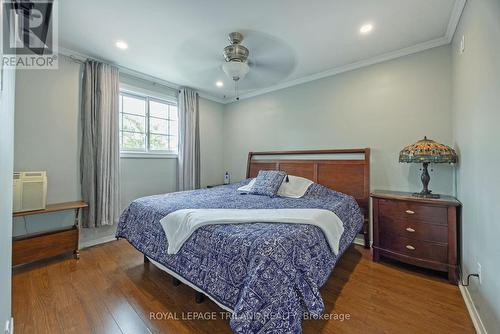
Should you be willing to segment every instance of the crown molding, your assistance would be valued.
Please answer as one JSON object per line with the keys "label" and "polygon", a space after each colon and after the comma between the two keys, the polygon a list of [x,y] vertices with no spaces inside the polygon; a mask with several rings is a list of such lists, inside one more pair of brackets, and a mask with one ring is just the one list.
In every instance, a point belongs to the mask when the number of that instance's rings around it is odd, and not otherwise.
{"label": "crown molding", "polygon": [[[453,38],[467,0],[455,0],[446,31],[444,36],[408,47],[376,56],[353,63],[332,68],[328,70],[261,89],[257,89],[241,95],[238,101],[231,99],[226,99],[215,96],[203,90],[199,90],[199,96],[206,99],[222,104],[229,104],[275,91],[321,79],[365,67],[420,52],[437,47],[450,44]],[[124,67],[118,64],[114,63],[123,73],[156,83],[175,89],[179,89],[180,85]],[[79,58],[79,60],[84,60],[88,58],[109,62],[109,61],[90,56],[65,48],[59,47],[59,53],[72,58]]]}
{"label": "crown molding", "polygon": [[[329,70],[293,80],[278,84],[267,88],[259,89],[240,95],[239,101],[264,94],[283,89],[302,84],[350,71],[402,57],[444,45],[450,44],[452,40],[467,0],[456,0],[448,24],[447,29],[444,36],[425,42],[421,43],[405,48],[390,52],[353,63],[333,68]],[[227,104],[238,102],[238,101],[226,100],[222,103]]]}
{"label": "crown molding", "polygon": [[[332,76],[372,65],[394,59],[444,45],[449,44],[448,37],[441,37],[436,39],[398,50],[373,57],[357,62],[333,68],[329,70],[304,77],[286,82],[262,89],[255,90],[251,92],[240,95],[240,100],[246,99],[279,90],[306,83]],[[228,101],[226,103],[232,103],[235,101]]]}
{"label": "crown molding", "polygon": [[227,104],[228,101],[226,99],[220,98],[209,93],[205,91],[201,90],[197,90],[200,97],[204,98],[211,101],[216,102],[220,104]]}
{"label": "crown molding", "polygon": [[451,43],[453,39],[454,35],[459,23],[462,14],[464,9],[467,2],[467,0],[456,0],[452,11],[447,29],[445,37],[446,36],[448,39],[449,43]]}
{"label": "crown molding", "polygon": [[[88,59],[93,59],[104,62],[110,63],[119,68],[120,72],[121,72],[134,77],[170,88],[176,90],[180,89],[182,87],[180,85],[161,79],[157,77],[146,74],[120,65],[114,62],[100,58],[92,56],[87,55],[67,48],[59,47],[59,54],[61,54],[72,59],[83,62]],[[223,104],[227,101],[213,96],[202,91],[199,92],[199,96],[206,99],[219,103]]]}

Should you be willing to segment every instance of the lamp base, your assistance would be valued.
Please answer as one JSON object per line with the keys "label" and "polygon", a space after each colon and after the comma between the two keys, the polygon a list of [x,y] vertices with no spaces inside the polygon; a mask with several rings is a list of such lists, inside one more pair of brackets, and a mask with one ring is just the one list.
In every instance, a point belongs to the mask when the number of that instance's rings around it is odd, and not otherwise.
{"label": "lamp base", "polygon": [[413,193],[412,195],[416,197],[425,198],[432,198],[437,199],[435,198],[440,198],[440,195],[436,194],[432,194],[432,191],[428,189],[428,185],[430,181],[430,176],[428,172],[428,167],[429,163],[428,162],[424,162],[422,172],[421,179],[423,186],[423,190],[419,193]]}
{"label": "lamp base", "polygon": [[413,197],[426,198],[439,199],[440,197],[440,195],[439,194],[425,193],[413,193],[412,195]]}

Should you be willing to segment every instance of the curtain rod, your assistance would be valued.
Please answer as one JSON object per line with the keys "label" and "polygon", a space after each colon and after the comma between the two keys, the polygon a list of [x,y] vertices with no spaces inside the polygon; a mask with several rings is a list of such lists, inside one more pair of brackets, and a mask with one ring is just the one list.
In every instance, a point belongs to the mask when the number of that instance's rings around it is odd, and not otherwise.
{"label": "curtain rod", "polygon": [[85,61],[77,58],[75,56],[71,55],[68,57],[74,62],[82,64],[85,64]]}

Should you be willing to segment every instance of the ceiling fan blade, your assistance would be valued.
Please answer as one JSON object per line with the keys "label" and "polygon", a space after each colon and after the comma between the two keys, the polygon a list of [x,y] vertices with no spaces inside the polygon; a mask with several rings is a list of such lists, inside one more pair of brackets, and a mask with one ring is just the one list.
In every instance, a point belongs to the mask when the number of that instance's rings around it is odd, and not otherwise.
{"label": "ceiling fan blade", "polygon": [[278,38],[261,32],[253,31],[248,31],[244,32],[245,38],[243,44],[247,43],[247,46],[250,51],[249,61],[250,71],[248,75],[248,82],[240,85],[254,88],[265,87],[275,84],[287,78],[293,72],[296,63],[294,50],[287,44]]}
{"label": "ceiling fan blade", "polygon": [[253,90],[259,88],[273,85],[275,82],[275,77],[270,73],[263,71],[250,71],[245,77],[245,78],[240,81],[239,86],[241,90]]}
{"label": "ceiling fan blade", "polygon": [[255,64],[257,65],[252,66],[249,72],[245,78],[241,82],[240,86],[243,89],[254,89],[258,88],[267,87],[278,83],[287,78],[289,74],[289,70],[287,67],[273,66],[271,64],[261,65]]}
{"label": "ceiling fan blade", "polygon": [[185,76],[191,78],[201,78],[202,73],[216,69],[221,69],[222,60],[224,60],[221,49],[215,45],[208,43],[201,38],[191,41],[187,41],[181,45],[176,49],[177,59],[175,66],[178,67],[181,73],[185,73]]}

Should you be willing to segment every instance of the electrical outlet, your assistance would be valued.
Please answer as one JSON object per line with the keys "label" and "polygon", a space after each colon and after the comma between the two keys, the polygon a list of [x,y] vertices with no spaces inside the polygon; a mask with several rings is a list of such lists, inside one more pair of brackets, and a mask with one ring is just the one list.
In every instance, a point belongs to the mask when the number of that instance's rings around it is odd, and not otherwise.
{"label": "electrical outlet", "polygon": [[478,261],[477,263],[477,273],[479,277],[478,276],[479,285],[481,285],[482,281],[482,268],[480,263]]}
{"label": "electrical outlet", "polygon": [[465,37],[463,34],[460,42],[460,52],[462,55],[465,51]]}

